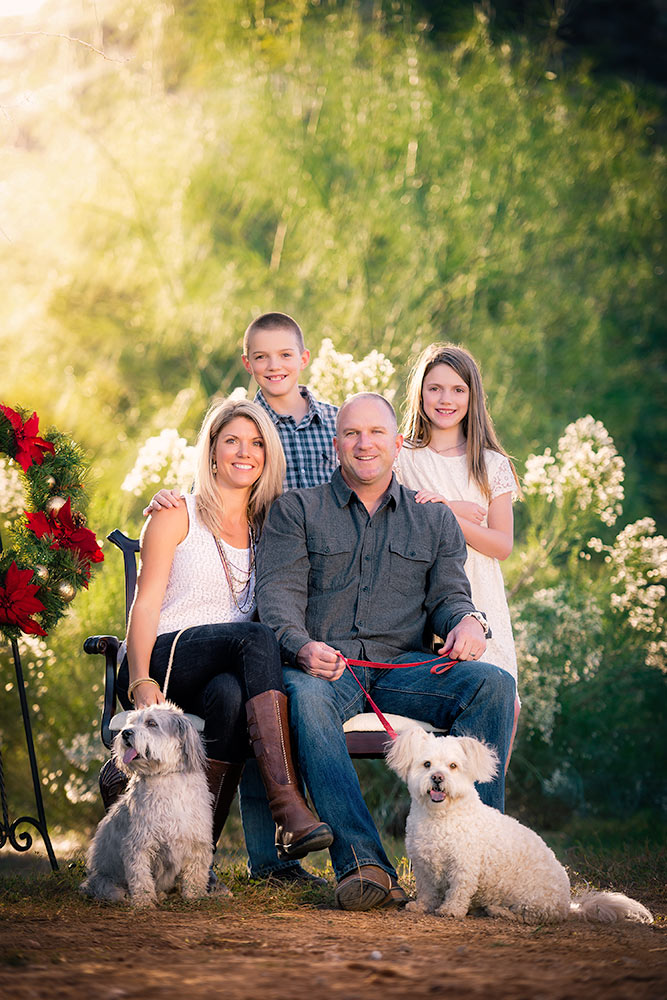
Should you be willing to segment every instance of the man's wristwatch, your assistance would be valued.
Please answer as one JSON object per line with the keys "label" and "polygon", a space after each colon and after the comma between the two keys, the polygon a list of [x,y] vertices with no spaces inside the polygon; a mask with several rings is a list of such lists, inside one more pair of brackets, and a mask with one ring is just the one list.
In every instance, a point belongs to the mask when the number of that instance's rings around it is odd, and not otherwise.
{"label": "man's wristwatch", "polygon": [[491,638],[492,633],[485,616],[482,612],[476,611],[466,613],[462,616],[462,620],[469,617],[473,618],[479,622],[483,629],[485,638]]}

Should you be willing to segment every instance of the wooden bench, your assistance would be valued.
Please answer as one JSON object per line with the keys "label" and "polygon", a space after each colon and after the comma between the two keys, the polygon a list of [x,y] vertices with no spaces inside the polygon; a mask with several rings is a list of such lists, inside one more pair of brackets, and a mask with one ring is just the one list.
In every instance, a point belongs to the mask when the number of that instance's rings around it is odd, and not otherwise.
{"label": "wooden bench", "polygon": [[[117,636],[101,635],[88,637],[84,643],[84,652],[93,655],[103,655],[105,659],[105,681],[103,709],[101,723],[101,735],[104,745],[110,749],[115,734],[110,727],[116,708],[117,698],[116,687],[118,656],[121,641]],[[384,756],[389,737],[375,714],[371,712],[356,715],[344,724],[348,752],[352,758],[378,759]],[[121,550],[124,559],[126,624],[134,597],[137,574],[137,554],[139,550],[139,541],[128,537],[117,528],[106,537]],[[395,715],[386,715],[387,719],[396,731],[415,724],[415,720]],[[424,722],[418,722],[426,731],[443,732]],[[518,717],[518,701],[516,702],[514,732]]]}

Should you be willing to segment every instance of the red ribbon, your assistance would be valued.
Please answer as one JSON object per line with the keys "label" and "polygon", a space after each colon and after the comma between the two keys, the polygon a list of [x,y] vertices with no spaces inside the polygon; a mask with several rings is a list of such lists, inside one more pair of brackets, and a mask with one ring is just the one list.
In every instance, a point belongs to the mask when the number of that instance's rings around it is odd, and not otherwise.
{"label": "red ribbon", "polygon": [[352,667],[353,665],[379,669],[399,669],[420,666],[432,663],[430,673],[441,676],[459,661],[452,659],[446,661],[442,655],[438,660],[430,660],[407,663],[386,663],[343,658],[348,669],[359,686],[376,715],[392,740],[396,739],[398,735],[383,714],[359,680]]}

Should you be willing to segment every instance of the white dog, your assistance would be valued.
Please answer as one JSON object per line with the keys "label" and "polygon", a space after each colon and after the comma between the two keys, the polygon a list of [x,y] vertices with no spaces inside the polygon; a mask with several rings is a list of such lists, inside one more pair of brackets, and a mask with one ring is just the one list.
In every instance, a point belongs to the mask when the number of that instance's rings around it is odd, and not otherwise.
{"label": "white dog", "polygon": [[176,705],[167,703],[128,713],[123,729],[114,739],[113,752],[117,766],[130,776],[128,787],[100,823],[87,855],[87,877],[81,887],[81,892],[102,900],[119,901],[129,896],[133,906],[154,906],[158,894],[170,891],[179,877],[182,896],[191,900],[205,895],[212,856],[212,815],[211,798],[204,771],[204,751],[200,737],[193,724]]}
{"label": "white dog", "polygon": [[619,893],[591,892],[571,900],[569,877],[544,840],[516,820],[482,803],[473,783],[490,781],[498,770],[498,755],[479,740],[467,737],[437,737],[416,726],[400,734],[387,753],[388,765],[407,783],[412,799],[406,829],[406,848],[415,873],[417,897],[406,909],[461,918],[472,909],[483,910],[487,915],[534,923],[563,921],[572,915],[602,923],[625,919],[652,924],[653,918],[645,906]]}

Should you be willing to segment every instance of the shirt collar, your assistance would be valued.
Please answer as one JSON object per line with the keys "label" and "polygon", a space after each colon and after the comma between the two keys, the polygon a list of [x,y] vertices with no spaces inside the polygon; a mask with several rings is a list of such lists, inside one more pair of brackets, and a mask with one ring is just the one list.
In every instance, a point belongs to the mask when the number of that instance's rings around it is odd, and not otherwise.
{"label": "shirt collar", "polygon": [[[300,395],[308,402],[308,412],[304,418],[304,421],[309,422],[316,420],[321,423],[324,423],[323,416],[324,416],[322,404],[312,394],[306,386],[300,385],[299,388]],[[276,426],[280,421],[293,420],[289,415],[282,415],[277,413],[266,400],[261,389],[258,389],[254,399],[269,415]]]}
{"label": "shirt collar", "polygon": [[[340,467],[336,467],[331,479],[331,487],[335,497],[340,507],[348,505],[352,495],[357,495],[351,487],[347,484],[342,475]],[[400,486],[394,474],[392,474],[392,478],[385,496],[387,505],[391,504],[394,509],[397,507],[400,496]]]}

